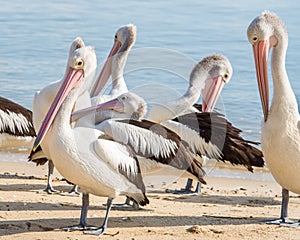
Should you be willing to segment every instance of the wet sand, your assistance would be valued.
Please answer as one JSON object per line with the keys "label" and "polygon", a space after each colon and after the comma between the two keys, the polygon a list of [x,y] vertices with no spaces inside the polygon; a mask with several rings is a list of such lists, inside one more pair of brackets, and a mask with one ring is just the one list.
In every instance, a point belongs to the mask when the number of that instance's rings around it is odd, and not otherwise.
{"label": "wet sand", "polygon": [[[166,193],[164,189],[154,189],[148,186],[151,191],[148,194],[150,204],[138,211],[127,211],[111,210],[107,232],[103,237],[86,235],[79,231],[75,232],[66,232],[59,229],[61,227],[77,224],[79,220],[81,201],[81,197],[64,196],[59,194],[46,195],[42,193],[46,183],[47,166],[37,167],[33,164],[20,162],[16,163],[10,162],[0,162],[0,239],[120,239],[226,239],[300,239],[300,229],[264,224],[262,220],[278,218],[280,212],[281,196],[281,189],[277,183],[268,179],[263,181],[258,177],[248,179],[221,177],[215,177],[214,170],[207,178],[208,185],[203,186],[201,196],[185,196]],[[90,206],[88,214],[88,223],[95,225],[101,225],[104,216],[106,199],[102,197],[90,196]],[[300,219],[300,199],[296,194],[291,194],[289,209],[289,215],[291,219]],[[69,191],[70,187],[56,171],[55,176],[54,187],[62,192]],[[183,187],[186,183],[183,178],[166,187],[174,189]],[[114,203],[120,203],[124,202],[124,197],[118,197]]]}

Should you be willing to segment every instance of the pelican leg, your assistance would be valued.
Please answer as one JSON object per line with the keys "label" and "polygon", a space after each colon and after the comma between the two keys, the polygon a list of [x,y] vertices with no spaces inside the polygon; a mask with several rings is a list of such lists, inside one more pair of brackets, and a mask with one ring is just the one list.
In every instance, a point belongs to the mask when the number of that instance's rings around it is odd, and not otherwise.
{"label": "pelican leg", "polygon": [[72,189],[68,192],[68,195],[75,196],[79,196],[80,194],[78,191],[78,185],[73,185]]}
{"label": "pelican leg", "polygon": [[201,184],[202,183],[198,182],[195,190],[195,193],[199,195],[201,194]]}
{"label": "pelican leg", "polygon": [[78,225],[71,226],[62,228],[62,230],[69,231],[79,231],[93,229],[97,229],[97,227],[96,226],[88,225],[86,221],[87,217],[88,208],[89,204],[89,194],[87,193],[83,193],[82,196],[82,206],[81,210],[80,221]]}
{"label": "pelican leg", "polygon": [[[199,188],[197,189],[196,187],[196,191],[193,191],[191,190],[193,181],[192,179],[188,179],[186,185],[184,189],[177,190],[173,190],[167,189],[166,191],[167,193],[180,194],[194,195],[198,195],[198,192]],[[201,191],[201,186],[200,189]],[[198,188],[198,185],[197,186]]]}
{"label": "pelican leg", "polygon": [[77,197],[81,195],[80,194],[78,191],[78,187],[79,186],[75,185],[66,179],[65,179],[68,184],[73,185],[72,189],[68,192],[64,192],[60,194],[62,195],[73,196]]}
{"label": "pelican leg", "polygon": [[292,221],[288,219],[288,211],[289,195],[289,191],[286,189],[282,188],[282,201],[281,210],[281,214],[279,219],[262,221],[268,224],[273,224],[290,227],[300,227],[300,221],[296,222]]}
{"label": "pelican leg", "polygon": [[108,216],[112,205],[113,199],[114,198],[108,198],[107,202],[107,206],[106,213],[102,226],[96,229],[88,230],[84,231],[85,234],[96,235],[100,235],[104,233],[105,233],[106,227],[107,229]]}
{"label": "pelican leg", "polygon": [[288,211],[289,195],[289,191],[286,189],[282,188],[282,200],[281,213],[280,220],[281,218],[282,222],[286,222],[286,219],[288,215]]}
{"label": "pelican leg", "polygon": [[57,193],[60,191],[55,190],[52,185],[52,180],[54,169],[54,165],[51,159],[50,161],[49,159],[48,164],[48,169],[47,184],[46,188],[42,191],[45,192],[49,194]]}
{"label": "pelican leg", "polygon": [[121,204],[113,204],[112,207],[113,210],[117,210],[130,211],[136,211],[140,209],[138,204],[134,202],[131,205],[130,203],[131,201],[129,197],[126,197],[125,203]]}

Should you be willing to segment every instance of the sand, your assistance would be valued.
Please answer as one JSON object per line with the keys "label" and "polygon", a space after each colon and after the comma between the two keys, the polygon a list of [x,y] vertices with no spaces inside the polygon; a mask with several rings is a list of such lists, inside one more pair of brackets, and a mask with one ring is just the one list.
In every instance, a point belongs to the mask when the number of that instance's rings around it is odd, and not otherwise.
{"label": "sand", "polygon": [[[274,225],[264,224],[262,220],[277,218],[280,212],[281,196],[281,189],[275,181],[259,181],[228,178],[206,177],[208,184],[202,188],[202,194],[198,196],[185,196],[166,193],[164,189],[156,190],[148,193],[150,204],[138,211],[125,211],[115,210],[111,211],[106,234],[101,236],[95,236],[87,235],[80,231],[72,232],[66,232],[59,229],[61,227],[77,224],[79,220],[81,201],[81,197],[64,196],[60,194],[47,195],[42,193],[46,183],[47,166],[37,167],[33,164],[25,163],[0,162],[0,239],[97,239],[109,239],[113,240],[122,239],[220,239],[224,240],[231,239],[300,239],[300,229]],[[95,225],[101,225],[104,216],[106,199],[102,197],[90,196],[90,206],[88,214],[88,223]],[[291,194],[289,209],[289,215],[291,219],[300,219],[300,199],[296,194]],[[53,186],[62,192],[67,191],[71,188],[57,172]],[[179,188],[184,186],[186,180],[182,179],[172,184],[169,188]],[[120,203],[124,202],[124,197],[118,197],[114,203]]]}

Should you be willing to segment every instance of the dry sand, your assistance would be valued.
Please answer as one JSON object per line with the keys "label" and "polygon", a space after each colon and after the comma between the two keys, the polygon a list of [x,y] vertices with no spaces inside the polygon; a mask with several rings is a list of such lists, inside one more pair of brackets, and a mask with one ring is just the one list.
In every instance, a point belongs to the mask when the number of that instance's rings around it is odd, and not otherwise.
{"label": "dry sand", "polygon": [[[151,203],[140,211],[111,211],[106,235],[100,236],[94,236],[86,235],[79,231],[75,232],[66,232],[58,229],[62,227],[77,224],[79,220],[81,201],[81,197],[64,196],[57,194],[47,195],[40,192],[45,187],[46,181],[45,174],[47,170],[47,166],[37,167],[33,164],[23,163],[0,162],[0,239],[108,239],[114,240],[121,239],[215,239],[300,239],[300,229],[264,224],[262,220],[275,218],[279,216],[281,200],[281,189],[274,181],[257,181],[226,178],[206,177],[208,184],[203,187],[201,196],[184,196],[165,193],[164,189],[147,193]],[[91,196],[88,220],[90,224],[101,225],[105,212],[106,198]],[[291,194],[289,209],[289,215],[291,219],[300,219],[300,199],[296,194]],[[70,187],[56,172],[56,179],[53,187],[62,191],[68,191]],[[171,188],[179,188],[184,186],[186,180],[182,179],[173,184]],[[120,203],[124,201],[124,197],[118,197],[114,203]]]}

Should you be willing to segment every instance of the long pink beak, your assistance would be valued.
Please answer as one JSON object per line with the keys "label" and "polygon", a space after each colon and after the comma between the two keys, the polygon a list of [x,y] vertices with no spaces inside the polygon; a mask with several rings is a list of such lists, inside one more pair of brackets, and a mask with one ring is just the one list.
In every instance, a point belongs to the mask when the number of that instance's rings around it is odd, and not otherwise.
{"label": "long pink beak", "polygon": [[119,98],[116,98],[107,102],[86,108],[72,113],[71,116],[71,122],[76,121],[81,118],[90,114],[103,110],[113,110],[119,112],[124,112],[124,104],[117,99]]}
{"label": "long pink beak", "polygon": [[269,98],[268,77],[268,55],[270,47],[269,45],[269,41],[267,40],[262,40],[264,41],[260,41],[253,45],[253,50],[255,63],[257,80],[259,89],[262,106],[263,111],[264,115],[264,121],[267,121],[269,108]]}
{"label": "long pink beak", "polygon": [[80,83],[84,76],[84,71],[81,69],[77,69],[69,68],[68,72],[51,106],[40,128],[34,143],[33,150],[34,152],[39,145],[40,145],[48,131],[60,107],[70,91],[74,88]]}
{"label": "long pink beak", "polygon": [[218,98],[225,84],[225,82],[222,77],[223,76],[218,76],[214,78],[210,78],[205,81],[205,86],[203,90],[202,88],[202,111],[205,112],[212,112],[214,108]]}
{"label": "long pink beak", "polygon": [[117,53],[120,48],[122,44],[117,40],[115,40],[114,44],[103,67],[92,89],[90,95],[92,97],[99,95],[99,94],[104,87],[108,80],[110,75],[111,75],[111,67],[112,57]]}

